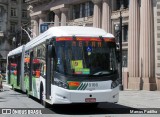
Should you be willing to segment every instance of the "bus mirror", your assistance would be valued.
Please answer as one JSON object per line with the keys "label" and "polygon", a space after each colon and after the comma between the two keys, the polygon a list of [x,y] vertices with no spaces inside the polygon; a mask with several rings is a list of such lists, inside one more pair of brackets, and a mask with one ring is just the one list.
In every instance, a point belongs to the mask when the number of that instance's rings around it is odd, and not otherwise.
{"label": "bus mirror", "polygon": [[50,58],[55,57],[55,47],[53,45],[49,45],[48,48],[48,53],[49,57],[52,57]]}
{"label": "bus mirror", "polygon": [[53,46],[51,45],[48,46],[48,52],[50,58],[52,55],[52,50]]}

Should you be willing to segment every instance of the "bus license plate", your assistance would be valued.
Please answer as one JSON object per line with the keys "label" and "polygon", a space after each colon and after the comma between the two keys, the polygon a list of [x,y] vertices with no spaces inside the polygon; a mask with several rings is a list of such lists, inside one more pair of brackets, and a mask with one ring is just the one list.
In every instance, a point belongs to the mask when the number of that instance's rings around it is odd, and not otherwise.
{"label": "bus license plate", "polygon": [[96,98],[85,98],[85,102],[89,103],[92,102],[96,102]]}

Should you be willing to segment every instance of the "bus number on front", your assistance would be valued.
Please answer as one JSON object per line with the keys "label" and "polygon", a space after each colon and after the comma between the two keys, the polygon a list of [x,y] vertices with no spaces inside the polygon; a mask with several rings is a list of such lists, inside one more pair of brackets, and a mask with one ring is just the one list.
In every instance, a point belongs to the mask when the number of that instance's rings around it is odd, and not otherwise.
{"label": "bus number on front", "polygon": [[89,87],[93,87],[91,88],[95,87],[93,88],[98,87],[98,83],[89,83]]}

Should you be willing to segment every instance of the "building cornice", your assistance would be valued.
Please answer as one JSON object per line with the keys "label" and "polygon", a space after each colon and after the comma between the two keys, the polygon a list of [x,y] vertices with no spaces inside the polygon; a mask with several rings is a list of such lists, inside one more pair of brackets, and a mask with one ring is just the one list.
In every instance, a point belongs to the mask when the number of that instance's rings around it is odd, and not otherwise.
{"label": "building cornice", "polygon": [[[118,11],[112,11],[111,19],[118,19],[120,16],[120,10],[116,10]],[[122,17],[129,17],[129,9],[123,9],[122,11],[121,9]]]}
{"label": "building cornice", "polygon": [[49,2],[51,2],[51,0],[25,0],[26,3],[29,4],[33,5],[38,4]]}
{"label": "building cornice", "polygon": [[42,14],[42,11],[38,11],[38,12],[31,13],[30,16],[31,17],[37,16]]}
{"label": "building cornice", "polygon": [[64,8],[68,8],[68,5],[64,4],[60,4],[62,5],[58,5],[50,8],[50,11],[53,11],[58,10]]}

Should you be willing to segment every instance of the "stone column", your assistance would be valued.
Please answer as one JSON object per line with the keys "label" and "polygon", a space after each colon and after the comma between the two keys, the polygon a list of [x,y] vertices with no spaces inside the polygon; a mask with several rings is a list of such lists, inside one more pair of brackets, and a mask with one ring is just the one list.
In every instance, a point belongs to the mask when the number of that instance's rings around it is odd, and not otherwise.
{"label": "stone column", "polygon": [[33,26],[33,37],[34,39],[37,35],[38,37],[39,32],[39,28],[38,30],[39,24],[39,20],[38,16],[33,16],[32,19],[34,21]]}
{"label": "stone column", "polygon": [[[154,27],[153,16],[153,5],[152,0],[141,0],[141,19],[140,40],[140,66],[141,74],[140,72],[143,82],[143,86],[142,86],[144,90],[156,90],[155,76],[154,71],[155,73],[155,68],[154,63],[155,59],[154,50],[154,30],[153,25]],[[132,2],[131,0],[129,1]]]}
{"label": "stone column", "polygon": [[100,28],[101,26],[101,0],[92,0],[94,4],[94,8],[93,19],[93,27],[95,27]]}
{"label": "stone column", "polygon": [[54,22],[54,26],[59,26],[60,24],[60,10],[54,10],[53,12],[55,13]]}
{"label": "stone column", "polygon": [[111,1],[109,0],[103,0],[103,5],[102,10],[103,8],[102,13],[102,30],[103,28],[106,32],[111,33]]}
{"label": "stone column", "polygon": [[131,3],[129,7],[129,31],[128,48],[128,63],[129,79],[128,88],[131,89],[133,89],[140,90],[141,85],[139,73],[139,48],[140,44],[139,46],[140,40],[140,6],[138,0],[132,0],[130,1]]}
{"label": "stone column", "polygon": [[61,26],[66,26],[67,20],[67,14],[68,16],[67,12],[68,14],[68,8],[63,8],[59,9],[61,10]]}

